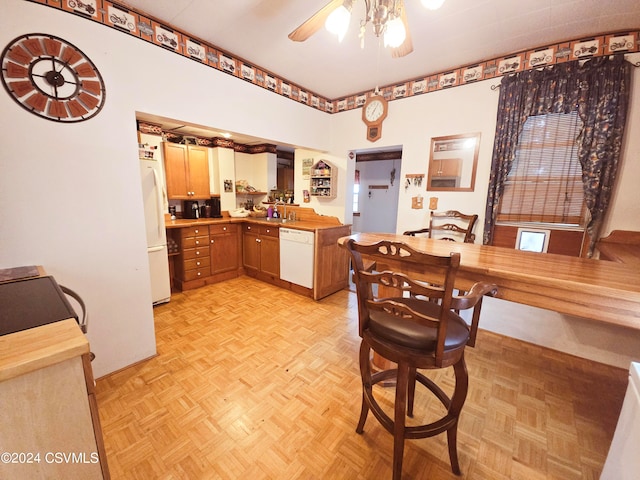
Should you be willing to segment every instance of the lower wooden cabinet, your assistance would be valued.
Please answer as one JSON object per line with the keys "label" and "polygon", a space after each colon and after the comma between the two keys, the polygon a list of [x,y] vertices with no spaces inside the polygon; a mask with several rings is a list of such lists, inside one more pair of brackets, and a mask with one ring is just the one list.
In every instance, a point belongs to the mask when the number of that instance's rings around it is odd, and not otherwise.
{"label": "lower wooden cabinet", "polygon": [[178,246],[178,253],[169,257],[172,264],[172,283],[176,289],[181,291],[201,287],[205,285],[236,277],[240,274],[242,269],[241,262],[241,239],[239,225],[230,223],[220,224],[201,225],[168,229],[167,236],[173,238]]}
{"label": "lower wooden cabinet", "polygon": [[243,224],[243,264],[247,274],[262,279],[274,282],[279,281],[280,264],[279,243],[279,227],[259,225],[255,224]]}
{"label": "lower wooden cabinet", "polygon": [[180,254],[175,259],[176,263],[174,267],[176,277],[174,283],[180,289],[197,288],[205,285],[205,279],[211,275],[210,262],[209,237],[209,230],[207,226],[194,226],[179,229],[180,232],[177,240]]}
{"label": "lower wooden cabinet", "polygon": [[233,271],[237,271],[239,267],[239,258],[240,244],[239,229],[237,224],[226,224],[222,225],[209,225],[210,266],[212,275]]}

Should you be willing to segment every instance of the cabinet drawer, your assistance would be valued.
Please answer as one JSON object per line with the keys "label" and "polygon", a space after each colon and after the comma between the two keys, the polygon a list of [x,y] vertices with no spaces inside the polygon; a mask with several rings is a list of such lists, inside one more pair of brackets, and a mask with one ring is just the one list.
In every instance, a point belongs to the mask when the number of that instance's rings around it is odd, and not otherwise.
{"label": "cabinet drawer", "polygon": [[208,245],[209,241],[209,236],[208,235],[204,236],[188,237],[182,239],[182,245],[183,249],[190,248],[195,248]]}
{"label": "cabinet drawer", "polygon": [[183,249],[183,260],[187,260],[196,258],[209,257],[209,245],[203,247]]}
{"label": "cabinet drawer", "polygon": [[209,225],[209,234],[211,235],[220,234],[237,233],[237,224],[221,224],[219,225]]}
{"label": "cabinet drawer", "polygon": [[197,258],[189,259],[184,260],[183,265],[185,271],[202,268],[210,266],[210,256],[201,256]]}
{"label": "cabinet drawer", "polygon": [[246,223],[242,225],[242,228],[243,232],[248,232],[256,234],[260,234],[260,229],[259,225],[253,224],[248,224]]}
{"label": "cabinet drawer", "polygon": [[197,236],[208,235],[208,231],[207,226],[194,226],[192,227],[186,227],[180,229],[180,234],[183,239],[189,237],[193,237]]}
{"label": "cabinet drawer", "polygon": [[263,236],[275,237],[279,237],[279,227],[267,226],[260,226],[260,234]]}
{"label": "cabinet drawer", "polygon": [[197,269],[185,271],[183,280],[188,282],[189,281],[210,276],[210,271],[209,267],[202,267]]}

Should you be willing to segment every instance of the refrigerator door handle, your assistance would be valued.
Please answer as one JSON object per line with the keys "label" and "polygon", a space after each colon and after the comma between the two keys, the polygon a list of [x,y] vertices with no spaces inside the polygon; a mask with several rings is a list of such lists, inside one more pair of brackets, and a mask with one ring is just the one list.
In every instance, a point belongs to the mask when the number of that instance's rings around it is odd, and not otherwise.
{"label": "refrigerator door handle", "polygon": [[166,247],[162,245],[163,246],[159,246],[149,247],[147,249],[148,253],[150,253],[160,251],[164,249]]}
{"label": "refrigerator door handle", "polygon": [[158,234],[162,236],[162,231],[164,227],[164,216],[163,212],[164,198],[164,187],[161,182],[158,173],[156,169],[152,169],[154,178],[155,188],[157,194],[156,201],[156,206],[158,230]]}

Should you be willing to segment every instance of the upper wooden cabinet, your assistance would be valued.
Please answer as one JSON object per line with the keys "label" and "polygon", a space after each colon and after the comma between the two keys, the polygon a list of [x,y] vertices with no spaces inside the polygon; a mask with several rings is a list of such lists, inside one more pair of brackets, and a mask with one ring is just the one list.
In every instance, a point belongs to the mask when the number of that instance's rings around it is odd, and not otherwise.
{"label": "upper wooden cabinet", "polygon": [[208,159],[208,148],[195,145],[186,145],[164,142],[163,147],[165,171],[167,186],[167,194],[169,199],[193,200],[210,198],[209,164]]}

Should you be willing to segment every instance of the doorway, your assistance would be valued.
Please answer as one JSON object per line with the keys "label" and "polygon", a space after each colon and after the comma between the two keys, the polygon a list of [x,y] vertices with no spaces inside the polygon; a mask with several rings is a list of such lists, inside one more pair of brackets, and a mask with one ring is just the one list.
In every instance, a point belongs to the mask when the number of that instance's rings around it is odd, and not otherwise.
{"label": "doorway", "polygon": [[377,149],[356,151],[356,177],[354,181],[354,209],[353,232],[367,232],[396,233],[400,184],[400,177],[402,157],[402,146],[387,147],[383,150]]}

